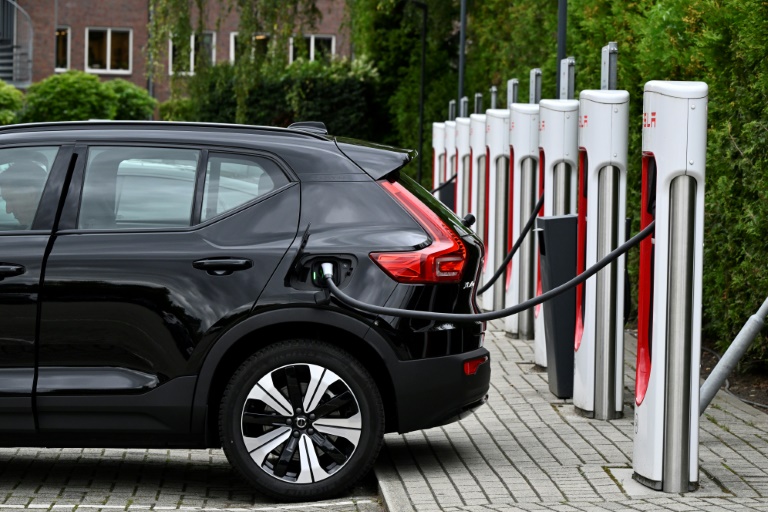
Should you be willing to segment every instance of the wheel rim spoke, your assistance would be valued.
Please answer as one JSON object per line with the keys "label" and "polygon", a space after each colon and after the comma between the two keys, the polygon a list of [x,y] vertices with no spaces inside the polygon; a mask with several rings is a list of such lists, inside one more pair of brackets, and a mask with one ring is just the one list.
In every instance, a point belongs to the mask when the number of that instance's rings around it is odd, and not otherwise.
{"label": "wheel rim spoke", "polygon": [[[330,386],[340,379],[335,373],[325,369],[318,378],[318,382],[316,383],[312,395],[308,392],[305,396],[305,412],[313,412],[315,408]],[[312,374],[313,381],[315,378],[315,374]],[[312,380],[310,383],[310,387],[312,387],[313,382]]]}
{"label": "wheel rim spoke", "polygon": [[246,448],[249,452],[253,460],[261,467],[267,455],[278,446],[284,442],[290,437],[291,429],[287,427],[282,427],[273,430],[261,436],[254,438],[244,437]]}
{"label": "wheel rim spoke", "polygon": [[318,418],[322,418],[336,411],[354,400],[352,393],[348,391],[346,391],[321,405],[312,411]]}
{"label": "wheel rim spoke", "polygon": [[263,414],[259,413],[245,412],[243,415],[243,425],[251,425],[274,426],[278,427],[287,425],[286,424],[287,417],[281,415]]}
{"label": "wheel rim spoke", "polygon": [[328,437],[322,434],[315,432],[310,438],[314,444],[318,446],[324,452],[335,462],[340,465],[347,461],[348,457],[341,452],[330,440]]}
{"label": "wheel rim spoke", "polygon": [[330,476],[321,465],[319,461],[315,450],[312,445],[313,441],[307,436],[302,436],[306,439],[304,453],[306,456],[311,474],[312,481],[316,482],[324,479]]}
{"label": "wheel rim spoke", "polygon": [[285,368],[285,373],[290,402],[294,411],[303,407],[303,403],[301,389],[296,373],[296,366],[289,366]]}
{"label": "wheel rim spoke", "polygon": [[263,402],[282,415],[287,416],[292,416],[293,412],[290,404],[274,385],[270,373],[262,378],[250,392],[247,398],[259,400]]}
{"label": "wheel rim spoke", "polygon": [[285,444],[278,460],[274,467],[274,474],[279,477],[284,477],[288,469],[288,466],[294,455],[299,443],[299,438],[291,436]]}
{"label": "wheel rim spoke", "polygon": [[316,431],[326,434],[344,438],[351,443],[356,446],[359,442],[361,431],[360,429],[350,429],[318,424],[314,425]]}

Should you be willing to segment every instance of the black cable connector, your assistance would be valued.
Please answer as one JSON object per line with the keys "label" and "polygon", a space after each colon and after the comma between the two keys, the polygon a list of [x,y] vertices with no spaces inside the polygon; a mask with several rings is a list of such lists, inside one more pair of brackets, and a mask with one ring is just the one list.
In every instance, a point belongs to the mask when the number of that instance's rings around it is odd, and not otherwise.
{"label": "black cable connector", "polygon": [[483,313],[469,314],[444,313],[406,310],[379,306],[368,304],[353,298],[341,291],[333,281],[333,265],[329,263],[322,263],[322,269],[325,281],[333,296],[347,306],[363,311],[381,315],[439,321],[459,322],[476,321],[489,321],[512,315],[528,309],[559,295],[584,282],[633,247],[637,245],[654,231],[655,221],[652,221],[646,228],[607,255],[591,267],[571,280],[541,295],[514,306],[500,310]]}
{"label": "black cable connector", "polygon": [[517,240],[510,251],[489,281],[477,290],[477,295],[481,295],[493,285],[504,272],[504,270],[511,260],[521,245],[527,235],[533,226],[536,218],[544,203],[544,194],[542,194],[538,200],[529,218]]}
{"label": "black cable connector", "polygon": [[432,195],[433,194],[439,191],[443,188],[457,179],[457,174],[454,174],[453,176],[437,187],[435,189],[431,190]]}

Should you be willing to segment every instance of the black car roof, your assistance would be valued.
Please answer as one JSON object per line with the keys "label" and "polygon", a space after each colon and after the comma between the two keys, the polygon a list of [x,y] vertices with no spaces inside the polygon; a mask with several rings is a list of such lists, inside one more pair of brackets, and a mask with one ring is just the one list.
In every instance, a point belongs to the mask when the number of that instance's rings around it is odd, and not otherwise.
{"label": "black car roof", "polygon": [[[246,147],[277,152],[299,175],[338,174],[355,174],[363,171],[375,180],[403,167],[415,156],[415,152],[348,139],[342,139],[299,128],[286,128],[231,124],[153,121],[121,121],[95,120],[93,121],[55,122],[9,125],[0,127],[0,143],[6,134],[15,139],[26,139],[30,142],[40,142],[46,140],[52,143],[61,143],[82,141],[106,143],[114,139],[143,143],[148,142],[198,142],[220,146]],[[310,155],[305,152],[308,148],[314,149]]]}

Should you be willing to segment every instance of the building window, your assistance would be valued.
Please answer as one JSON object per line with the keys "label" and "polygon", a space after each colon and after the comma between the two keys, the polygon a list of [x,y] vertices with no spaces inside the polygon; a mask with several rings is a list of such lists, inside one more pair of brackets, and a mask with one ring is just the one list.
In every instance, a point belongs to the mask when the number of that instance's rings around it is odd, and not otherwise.
{"label": "building window", "polygon": [[65,71],[69,69],[70,65],[70,31],[69,27],[60,27],[56,29],[55,52],[55,71]]}
{"label": "building window", "polygon": [[[268,52],[269,36],[265,34],[256,34],[253,36],[254,46],[253,50],[255,55],[265,57]],[[231,32],[230,35],[230,53],[229,51],[230,62],[233,63],[240,58],[243,50],[239,40],[237,32]]]}
{"label": "building window", "polygon": [[173,42],[173,38],[169,42],[169,75],[174,74],[174,62],[178,62],[178,70],[180,74],[189,75],[194,74],[196,55],[198,54],[211,65],[215,64],[216,32],[203,32],[202,36],[199,41],[195,34],[190,36],[190,50],[188,59],[184,59],[181,52],[181,47]]}
{"label": "building window", "polygon": [[302,42],[297,41],[294,37],[290,39],[290,63],[299,58],[303,58],[312,61],[317,60],[325,62],[329,62],[335,53],[335,36],[317,35],[305,35]]}
{"label": "building window", "polygon": [[132,67],[132,29],[118,29],[86,28],[86,71],[94,73],[111,74],[130,74]]}

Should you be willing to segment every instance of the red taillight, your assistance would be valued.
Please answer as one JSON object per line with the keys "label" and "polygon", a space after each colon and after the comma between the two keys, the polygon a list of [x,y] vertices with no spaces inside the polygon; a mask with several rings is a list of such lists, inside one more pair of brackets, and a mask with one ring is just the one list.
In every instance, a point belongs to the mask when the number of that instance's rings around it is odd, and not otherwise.
{"label": "red taillight", "polygon": [[463,366],[464,374],[468,376],[476,374],[480,366],[488,361],[488,357],[486,356],[473,359],[464,362]]}
{"label": "red taillight", "polygon": [[426,231],[433,242],[426,248],[416,251],[403,252],[371,253],[370,256],[386,273],[399,282],[415,284],[420,283],[452,283],[460,281],[466,260],[466,248],[460,238],[429,208],[400,184],[385,181],[382,185],[414,218]]}

